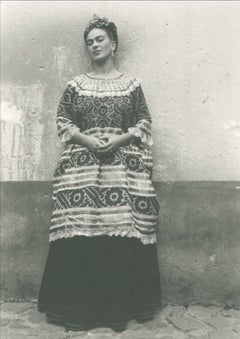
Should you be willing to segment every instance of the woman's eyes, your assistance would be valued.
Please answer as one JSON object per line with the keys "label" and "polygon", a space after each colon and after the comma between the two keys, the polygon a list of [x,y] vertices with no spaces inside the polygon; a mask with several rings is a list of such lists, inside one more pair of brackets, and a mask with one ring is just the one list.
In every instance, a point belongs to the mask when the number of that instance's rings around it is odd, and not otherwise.
{"label": "woman's eyes", "polygon": [[[99,37],[97,38],[96,39],[97,42],[102,42],[104,39],[104,37]],[[89,40],[87,43],[88,46],[91,46],[93,44],[93,40]]]}

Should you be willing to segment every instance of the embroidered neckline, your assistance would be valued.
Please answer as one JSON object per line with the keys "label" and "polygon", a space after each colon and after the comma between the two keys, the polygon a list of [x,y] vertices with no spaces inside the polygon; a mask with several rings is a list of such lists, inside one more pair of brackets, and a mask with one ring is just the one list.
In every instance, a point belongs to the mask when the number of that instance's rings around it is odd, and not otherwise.
{"label": "embroidered neckline", "polygon": [[125,74],[123,73],[122,73],[116,77],[112,78],[103,78],[92,76],[88,73],[84,73],[88,78],[96,80],[102,80],[109,81],[116,80],[120,78]]}
{"label": "embroidered neckline", "polygon": [[134,91],[140,84],[139,80],[131,76],[127,75],[123,73],[119,76],[113,79],[107,79],[95,78],[90,76],[86,73],[77,76],[72,80],[68,82],[68,85],[74,87],[76,91],[80,95],[85,96],[89,96],[104,97],[108,96],[112,97],[117,96],[125,96],[130,95],[130,93]]}

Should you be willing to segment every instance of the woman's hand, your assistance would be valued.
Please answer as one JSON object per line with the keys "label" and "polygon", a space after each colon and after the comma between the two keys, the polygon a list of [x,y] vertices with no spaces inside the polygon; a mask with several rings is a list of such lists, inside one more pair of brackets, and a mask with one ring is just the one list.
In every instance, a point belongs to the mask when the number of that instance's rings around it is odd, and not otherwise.
{"label": "woman's hand", "polygon": [[133,137],[128,133],[118,136],[110,136],[108,140],[104,142],[104,144],[99,147],[97,151],[97,154],[104,156],[109,156],[113,154],[117,151],[119,147],[129,144]]}
{"label": "woman's hand", "polygon": [[126,133],[121,135],[114,135],[108,138],[105,136],[99,138],[91,135],[87,135],[80,132],[76,132],[71,139],[71,142],[85,146],[92,152],[102,156],[109,156],[113,154],[119,147],[123,146],[128,145],[133,138],[134,138],[130,133]]}
{"label": "woman's hand", "polygon": [[105,141],[93,136],[88,136],[86,135],[84,142],[84,144],[91,152],[96,153],[100,148],[102,146],[105,144]]}

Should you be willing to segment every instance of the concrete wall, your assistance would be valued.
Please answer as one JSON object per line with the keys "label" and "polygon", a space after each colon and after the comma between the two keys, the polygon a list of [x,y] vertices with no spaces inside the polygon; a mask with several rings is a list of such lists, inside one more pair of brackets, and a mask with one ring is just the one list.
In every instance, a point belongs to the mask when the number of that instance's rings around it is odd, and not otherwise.
{"label": "concrete wall", "polygon": [[2,132],[4,140],[3,147],[3,180],[51,180],[54,167],[60,151],[56,133],[55,119],[57,106],[66,82],[74,76],[90,68],[82,36],[83,31],[92,14],[105,15],[117,23],[119,33],[119,60],[120,70],[141,78],[147,100],[153,116],[154,149],[155,159],[154,179],[163,181],[188,180],[240,180],[240,146],[240,92],[240,4],[236,2],[174,2],[100,1],[96,2],[72,1],[49,1],[37,2],[28,2],[2,2],[2,31],[3,39],[1,48],[2,58]]}
{"label": "concrete wall", "polygon": [[1,2],[2,26],[1,65],[2,91],[1,96],[1,111],[2,223],[1,237],[2,251],[1,277],[3,298],[36,298],[48,247],[48,232],[51,209],[51,183],[53,171],[62,148],[57,137],[55,121],[58,102],[68,80],[74,76],[90,69],[90,65],[84,45],[82,34],[85,26],[94,13],[108,17],[118,25],[120,43],[118,54],[119,70],[140,77],[153,118],[154,150],[155,165],[153,178],[158,194],[161,210],[159,224],[158,250],[164,299],[169,302],[180,303],[223,303],[240,307],[240,251],[239,247],[240,233],[239,220],[240,166],[240,95],[240,6],[239,2],[141,1],[99,1],[95,2],[73,1]]}
{"label": "concrete wall", "polygon": [[[239,225],[240,215],[240,209],[239,188],[236,182],[178,182],[166,183],[154,182],[158,194],[161,208],[158,235],[158,250],[163,299],[166,302],[186,305],[196,303],[211,304],[215,305],[222,304],[240,308],[240,229]],[[51,213],[51,182],[35,181],[33,182],[8,182],[2,183],[2,219],[3,225],[1,233],[2,243],[1,283],[2,287],[2,298],[24,299],[37,298],[38,290],[48,250],[48,232]]]}

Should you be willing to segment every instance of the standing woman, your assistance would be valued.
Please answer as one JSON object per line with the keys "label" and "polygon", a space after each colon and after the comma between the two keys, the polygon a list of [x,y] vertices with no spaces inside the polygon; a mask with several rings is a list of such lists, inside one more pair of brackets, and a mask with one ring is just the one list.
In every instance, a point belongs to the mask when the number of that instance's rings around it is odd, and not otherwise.
{"label": "standing woman", "polygon": [[50,229],[50,247],[40,287],[38,302],[38,310],[46,313],[47,321],[64,325],[67,330],[88,330],[97,326],[109,327],[116,331],[124,331],[128,321],[133,318],[140,322],[152,320],[156,307],[160,305],[160,286],[156,246],[156,228],[158,216],[158,204],[151,180],[152,158],[150,147],[153,143],[150,130],[151,119],[140,83],[136,78],[119,72],[114,65],[114,59],[118,44],[117,28],[113,22],[95,16],[84,31],[84,38],[92,63],[92,72],[81,74],[68,83],[60,102],[57,115],[58,134],[65,147],[55,170],[53,188],[53,210]]}

